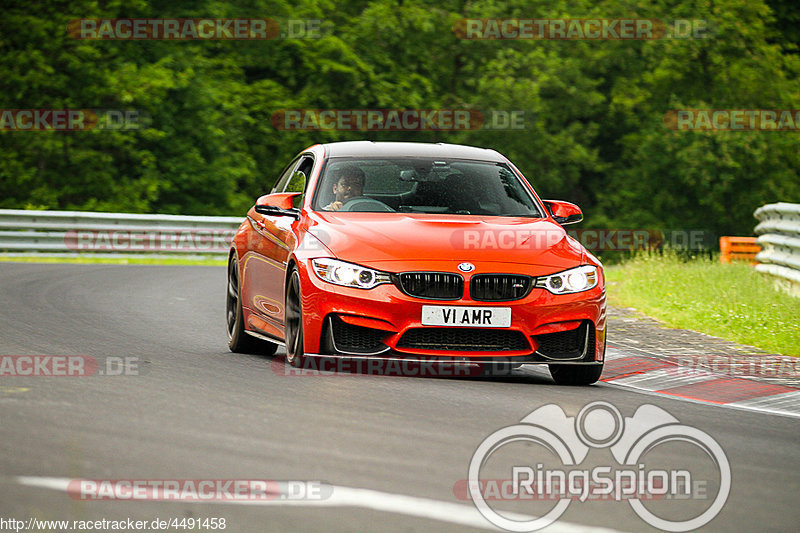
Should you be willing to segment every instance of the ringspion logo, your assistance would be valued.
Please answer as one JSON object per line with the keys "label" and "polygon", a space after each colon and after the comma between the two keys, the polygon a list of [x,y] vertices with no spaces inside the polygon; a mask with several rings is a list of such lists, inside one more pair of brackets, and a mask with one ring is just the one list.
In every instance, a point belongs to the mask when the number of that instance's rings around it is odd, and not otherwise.
{"label": "ringspion logo", "polygon": [[[636,514],[651,526],[668,531],[681,532],[699,529],[716,517],[726,503],[731,487],[731,468],[724,450],[710,435],[694,427],[681,424],[676,418],[658,406],[646,404],[639,407],[631,417],[624,417],[616,407],[608,402],[598,401],[585,405],[575,417],[569,417],[557,404],[546,405],[530,413],[519,422],[497,430],[480,443],[469,463],[467,486],[469,495],[479,512],[496,527],[513,532],[535,531],[554,524],[572,503],[599,499],[628,503]],[[489,503],[507,500],[533,502],[550,506],[546,512],[520,519],[503,514]],[[594,450],[603,450],[602,457],[613,456],[613,461],[593,466],[585,465],[586,459]],[[660,456],[659,451],[667,447],[674,454],[678,446],[678,456],[692,459],[678,466],[674,455]],[[453,485],[456,497],[464,490],[463,481]],[[495,474],[505,472],[499,481]],[[700,472],[698,464],[708,467]]]}

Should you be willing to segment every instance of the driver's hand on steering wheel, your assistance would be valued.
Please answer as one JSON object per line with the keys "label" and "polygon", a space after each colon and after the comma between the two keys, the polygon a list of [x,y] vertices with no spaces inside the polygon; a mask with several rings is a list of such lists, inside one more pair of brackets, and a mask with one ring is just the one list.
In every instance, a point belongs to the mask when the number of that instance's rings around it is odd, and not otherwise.
{"label": "driver's hand on steering wheel", "polygon": [[335,201],[328,205],[328,210],[336,211],[340,209],[342,207],[343,203],[344,202],[339,201]]}

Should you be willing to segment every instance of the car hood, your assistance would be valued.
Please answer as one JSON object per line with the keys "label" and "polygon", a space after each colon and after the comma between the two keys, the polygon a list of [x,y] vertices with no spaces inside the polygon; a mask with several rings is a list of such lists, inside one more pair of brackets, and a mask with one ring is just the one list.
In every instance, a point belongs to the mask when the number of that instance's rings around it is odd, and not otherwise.
{"label": "car hood", "polygon": [[454,216],[392,213],[313,213],[310,231],[340,259],[371,266],[388,268],[392,262],[405,262],[423,263],[443,261],[509,263],[550,267],[568,267],[586,260],[585,251],[579,243],[568,236],[562,227],[548,220],[517,217]]}

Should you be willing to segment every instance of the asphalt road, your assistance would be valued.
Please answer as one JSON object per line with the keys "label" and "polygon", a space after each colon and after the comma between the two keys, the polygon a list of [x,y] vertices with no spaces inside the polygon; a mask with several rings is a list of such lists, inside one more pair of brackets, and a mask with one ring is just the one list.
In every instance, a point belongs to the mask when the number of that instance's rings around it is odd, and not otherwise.
{"label": "asphalt road", "polygon": [[[0,263],[0,355],[47,355],[138,358],[140,375],[77,377],[0,376],[0,518],[85,520],[225,517],[227,531],[472,531],[480,522],[471,501],[457,498],[453,487],[466,478],[470,459],[480,443],[497,429],[516,423],[538,407],[553,403],[573,417],[590,401],[605,400],[629,417],[643,404],[654,404],[715,439],[726,453],[732,473],[730,495],[720,513],[703,531],[797,531],[800,518],[797,493],[800,488],[800,419],[729,409],[636,392],[603,384],[584,388],[556,387],[546,374],[525,370],[503,379],[449,379],[352,375],[286,376],[281,361],[265,356],[232,354],[227,350],[224,327],[225,269],[216,267],[68,265]],[[349,497],[322,504],[312,502],[253,504],[134,501],[82,501],[69,497],[60,486],[68,479],[253,479],[325,481],[336,486],[374,491],[361,493],[342,488]],[[588,526],[620,531],[653,531],[625,501],[573,502],[551,530],[580,531]],[[686,467],[698,479],[715,477],[707,457],[666,445],[659,460],[668,467]],[[678,521],[691,508],[709,503],[659,502],[661,512]],[[496,508],[534,515],[541,509],[528,502],[500,502]],[[583,466],[610,464],[608,450],[594,450]],[[518,443],[517,456],[537,462],[536,450]]]}

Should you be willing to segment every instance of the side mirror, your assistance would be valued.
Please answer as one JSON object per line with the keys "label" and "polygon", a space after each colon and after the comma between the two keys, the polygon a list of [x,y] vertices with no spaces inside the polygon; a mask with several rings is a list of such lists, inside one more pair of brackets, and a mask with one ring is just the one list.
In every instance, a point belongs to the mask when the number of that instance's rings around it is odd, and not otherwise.
{"label": "side mirror", "polygon": [[269,216],[289,216],[295,219],[300,219],[300,213],[298,209],[293,206],[294,199],[302,195],[301,191],[292,193],[275,193],[262,196],[257,200],[254,209],[258,213]]}
{"label": "side mirror", "polygon": [[578,206],[569,202],[554,200],[543,200],[544,203],[555,221],[561,225],[565,225],[577,223],[583,221],[583,214]]}

